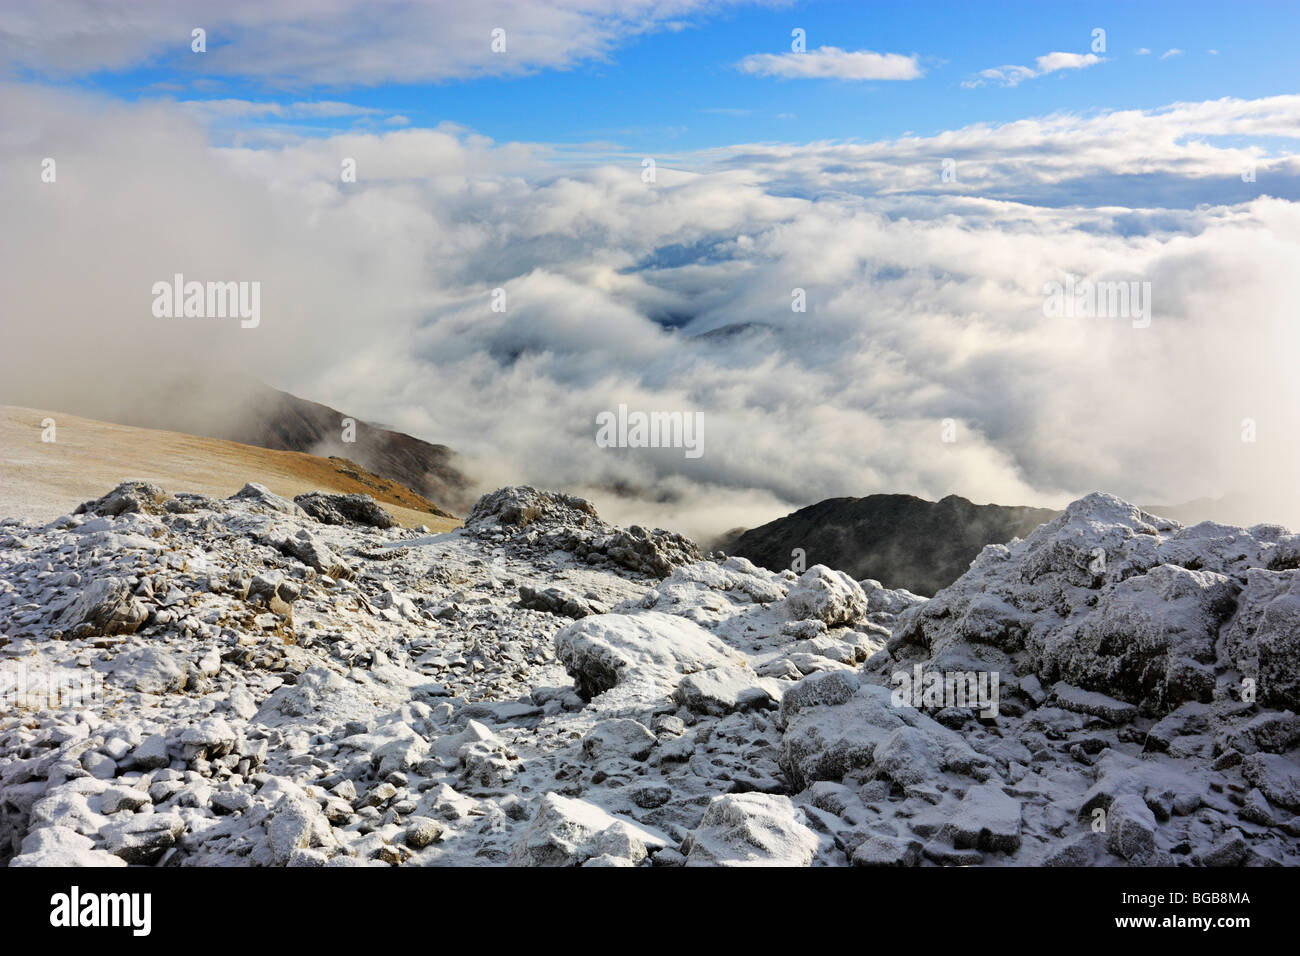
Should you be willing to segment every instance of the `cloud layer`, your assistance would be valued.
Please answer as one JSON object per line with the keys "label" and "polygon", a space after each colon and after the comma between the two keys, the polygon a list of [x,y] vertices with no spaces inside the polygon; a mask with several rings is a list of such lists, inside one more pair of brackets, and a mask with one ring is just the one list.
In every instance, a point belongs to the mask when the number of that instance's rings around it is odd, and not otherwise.
{"label": "cloud layer", "polygon": [[1036,58],[1036,68],[1016,65],[1008,65],[982,70],[975,76],[962,82],[962,86],[968,88],[976,88],[989,83],[995,83],[1002,86],[1013,87],[1026,80],[1064,70],[1081,70],[1105,62],[1104,58],[1092,53],[1084,54],[1065,52],[1052,52]]}
{"label": "cloud layer", "polygon": [[[1147,503],[1247,493],[1275,518],[1294,522],[1300,387],[1292,365],[1300,349],[1300,164],[1292,153],[1300,97],[1176,104],[1163,110],[1056,116],[879,143],[751,144],[658,160],[654,183],[638,162],[571,167],[541,144],[496,144],[461,129],[413,129],[306,139],[264,149],[213,148],[203,119],[179,104],[122,105],[26,86],[0,88],[0,197],[10,226],[0,234],[5,324],[0,376],[13,387],[115,390],[174,370],[239,365],[295,392],[459,449],[485,487],[514,480],[590,492],[610,515],[705,534],[760,522],[822,497],[887,491],[1052,506],[1099,487]],[[262,282],[262,325],[152,318],[150,286],[179,272],[188,278]],[[1154,317],[1146,330],[1115,319],[1046,319],[1043,285],[1066,278],[1151,281]],[[595,444],[595,416],[623,405],[646,411],[703,412],[704,456],[689,460],[680,449],[604,449]],[[57,159],[57,182],[40,181],[42,158]],[[340,181],[343,160],[356,160],[357,183]],[[1255,422],[1257,442],[1242,442],[1243,419]],[[791,311],[801,288],[807,311]]]}
{"label": "cloud layer", "polygon": [[882,80],[913,80],[924,76],[916,55],[907,56],[895,53],[879,53],[871,51],[846,51],[835,47],[825,46],[809,51],[778,54],[753,54],[742,59],[738,65],[743,72],[757,75],[799,79]]}
{"label": "cloud layer", "polygon": [[[247,77],[286,87],[370,85],[388,81],[414,83],[482,76],[518,75],[546,68],[568,68],[585,61],[604,59],[623,41],[646,31],[673,26],[717,4],[699,0],[439,0],[430,3],[405,0],[310,0],[304,3],[270,4],[257,0],[175,0],[153,4],[107,4],[90,0],[70,0],[64,3],[11,3],[0,5],[0,72],[28,69],[59,77],[128,68],[144,63],[167,64],[184,74]],[[206,30],[206,53],[192,52],[192,30]],[[491,46],[495,30],[504,31],[504,49]]]}

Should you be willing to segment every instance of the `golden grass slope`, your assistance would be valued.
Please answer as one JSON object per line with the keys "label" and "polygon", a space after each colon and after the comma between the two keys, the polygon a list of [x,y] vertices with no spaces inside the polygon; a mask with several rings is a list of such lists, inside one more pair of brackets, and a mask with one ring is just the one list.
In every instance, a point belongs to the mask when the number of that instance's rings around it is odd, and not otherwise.
{"label": "golden grass slope", "polygon": [[[52,411],[0,405],[0,516],[43,522],[71,512],[79,503],[99,497],[126,479],[154,481],[170,492],[196,492],[215,497],[228,497],[248,482],[258,482],[286,498],[310,491],[369,494],[386,507],[401,524],[410,527],[425,525],[437,533],[453,529],[461,522],[405,486],[376,476],[350,461],[268,449],[181,433],[119,425]],[[42,442],[43,420],[54,419],[56,441]]]}

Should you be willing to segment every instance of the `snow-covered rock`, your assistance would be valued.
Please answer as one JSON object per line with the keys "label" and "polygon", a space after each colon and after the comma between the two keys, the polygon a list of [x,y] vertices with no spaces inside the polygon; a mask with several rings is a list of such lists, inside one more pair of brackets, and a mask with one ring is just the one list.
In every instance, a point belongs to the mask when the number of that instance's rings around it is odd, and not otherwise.
{"label": "snow-covered rock", "polygon": [[699,826],[688,835],[683,845],[687,866],[808,866],[818,846],[817,836],[803,823],[802,814],[785,796],[756,793],[742,793],[717,796],[709,804]]}
{"label": "snow-covered rock", "polygon": [[675,701],[695,713],[721,715],[748,708],[769,706],[779,700],[748,667],[725,665],[712,667],[688,674],[680,680],[672,696]]}
{"label": "snow-covered rock", "polygon": [[[1025,540],[985,550],[965,576],[930,600],[822,568],[774,573],[739,558],[704,559],[692,543],[667,532],[612,528],[583,499],[512,487],[482,498],[464,529],[441,535],[385,525],[366,505],[307,495],[312,514],[256,485],[221,500],[128,482],[74,514],[39,527],[10,521],[0,542],[0,692],[23,697],[0,711],[0,861],[23,865],[591,865],[1243,865],[1300,863],[1300,661],[1295,648],[1300,538],[1279,527],[1176,526],[1103,494],[1084,499]],[[916,675],[933,676],[934,699],[899,692]]]}
{"label": "snow-covered rock", "polygon": [[697,545],[681,535],[657,529],[647,530],[635,525],[623,530],[604,524],[590,501],[565,494],[540,491],[527,486],[506,487],[482,497],[476,504],[465,521],[466,530],[478,536],[507,543],[525,551],[565,551],[589,563],[605,560],[613,565],[658,578],[667,577],[676,567],[700,560],[701,556]]}
{"label": "snow-covered rock", "polygon": [[567,798],[555,793],[548,793],[542,797],[537,814],[511,850],[510,864],[524,866],[568,866],[581,865],[602,857],[610,858],[606,863],[634,866],[643,861],[651,848],[658,849],[668,845],[663,837],[630,821],[617,819],[597,805],[585,800]]}
{"label": "snow-covered rock", "polygon": [[11,867],[119,867],[128,865],[121,857],[95,847],[93,840],[65,826],[53,825],[36,829],[23,841],[20,854],[9,861]]}
{"label": "snow-covered rock", "polygon": [[822,565],[814,565],[802,574],[785,599],[794,617],[799,620],[816,619],[828,625],[852,625],[864,617],[868,609],[867,597],[861,587],[844,572],[833,570]]}
{"label": "snow-covered rock", "polygon": [[651,611],[638,614],[608,614],[586,617],[561,629],[554,637],[556,656],[574,678],[577,693],[585,699],[590,699],[621,684],[644,689],[649,693],[672,692],[683,676],[710,668],[729,665],[744,666],[745,659],[700,626],[676,616]]}
{"label": "snow-covered rock", "polygon": [[890,646],[916,646],[941,663],[950,650],[978,644],[1023,656],[1024,664],[1046,684],[1061,680],[1132,703],[1151,715],[1164,714],[1186,701],[1209,701],[1215,697],[1217,677],[1230,669],[1258,680],[1260,699],[1274,705],[1300,707],[1295,695],[1300,659],[1293,652],[1295,608],[1300,606],[1290,570],[1262,577],[1258,570],[1283,563],[1300,538],[1272,525],[1243,530],[1207,523],[1189,528],[1151,516],[1112,496],[1096,493],[1071,504],[1062,515],[1011,546],[987,546],[965,576],[927,602],[904,611]]}

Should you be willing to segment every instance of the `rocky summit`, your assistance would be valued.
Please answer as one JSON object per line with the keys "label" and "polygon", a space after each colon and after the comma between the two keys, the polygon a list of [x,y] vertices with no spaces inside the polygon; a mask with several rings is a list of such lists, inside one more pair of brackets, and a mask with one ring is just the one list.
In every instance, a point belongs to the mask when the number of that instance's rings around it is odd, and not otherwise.
{"label": "rocky summit", "polygon": [[963,576],[929,600],[816,564],[803,573],[769,571],[664,531],[610,527],[584,499],[517,486],[482,497],[461,529],[439,535],[399,527],[363,496],[308,495],[291,502],[256,484],[222,500],[131,481],[48,525],[0,521],[0,862],[14,866],[823,865],[1275,865],[1300,863],[1300,537],[1276,526],[1183,528],[1104,494],[1084,498],[1022,540],[986,547]]}

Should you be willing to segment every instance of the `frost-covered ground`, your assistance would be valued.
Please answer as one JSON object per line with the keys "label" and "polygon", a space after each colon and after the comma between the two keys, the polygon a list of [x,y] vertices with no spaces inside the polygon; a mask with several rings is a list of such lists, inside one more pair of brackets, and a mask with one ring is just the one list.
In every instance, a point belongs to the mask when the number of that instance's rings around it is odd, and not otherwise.
{"label": "frost-covered ground", "polygon": [[[1295,864],[1300,858],[1300,537],[1278,527],[1182,529],[1104,494],[1087,497],[1021,543],[987,548],[964,577],[930,601],[821,567],[775,574],[737,558],[706,558],[678,535],[608,527],[583,500],[515,487],[484,497],[461,530],[435,536],[392,526],[365,500],[312,497],[300,507],[255,485],[224,501],[128,483],[74,515],[37,527],[10,518],[0,530],[0,861],[16,865],[812,864]],[[999,681],[996,706],[899,706],[893,675],[976,673]],[[90,695],[52,708],[51,691]]]}

